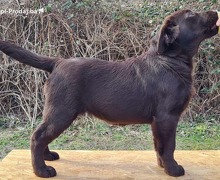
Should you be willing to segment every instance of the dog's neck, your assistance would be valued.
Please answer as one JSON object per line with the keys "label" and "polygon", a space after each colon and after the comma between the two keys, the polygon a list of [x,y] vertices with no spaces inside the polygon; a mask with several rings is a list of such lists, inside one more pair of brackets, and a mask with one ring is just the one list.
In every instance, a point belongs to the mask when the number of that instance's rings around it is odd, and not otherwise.
{"label": "dog's neck", "polygon": [[199,48],[195,49],[194,47],[194,51],[190,51],[185,49],[179,45],[179,44],[175,42],[174,44],[170,45],[171,46],[162,53],[164,54],[159,54],[158,51],[158,38],[155,36],[151,41],[149,51],[148,49],[147,54],[155,56],[160,56],[169,57],[171,59],[176,61],[177,60],[185,64],[191,69],[193,68],[193,64],[192,60],[193,56],[197,53],[198,49]]}

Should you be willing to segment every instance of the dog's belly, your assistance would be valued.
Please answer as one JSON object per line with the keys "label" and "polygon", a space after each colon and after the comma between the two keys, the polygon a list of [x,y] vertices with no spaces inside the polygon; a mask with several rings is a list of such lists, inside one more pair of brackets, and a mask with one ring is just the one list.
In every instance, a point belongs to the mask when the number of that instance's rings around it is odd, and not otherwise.
{"label": "dog's belly", "polygon": [[134,124],[148,124],[152,122],[153,118],[153,113],[152,113],[150,108],[149,107],[145,107],[145,108],[139,104],[139,106],[138,106],[133,102],[134,103],[122,104],[118,103],[118,104],[113,103],[111,104],[103,104],[99,106],[100,105],[94,104],[88,110],[87,108],[87,112],[111,124],[121,125]]}
{"label": "dog's belly", "polygon": [[111,114],[94,113],[90,113],[93,115],[99,118],[100,119],[105,121],[110,124],[117,125],[121,125],[138,124],[150,124],[152,122],[153,118],[145,119],[146,118],[136,117],[130,117],[114,116]]}
{"label": "dog's belly", "polygon": [[153,121],[152,120],[150,117],[149,119],[141,117],[135,116],[137,117],[125,117],[128,115],[126,114],[123,115],[121,112],[120,115],[111,114],[103,113],[98,112],[100,113],[94,112],[96,113],[90,113],[92,114],[100,119],[101,119],[111,124],[117,125],[121,125],[136,124],[149,124]]}

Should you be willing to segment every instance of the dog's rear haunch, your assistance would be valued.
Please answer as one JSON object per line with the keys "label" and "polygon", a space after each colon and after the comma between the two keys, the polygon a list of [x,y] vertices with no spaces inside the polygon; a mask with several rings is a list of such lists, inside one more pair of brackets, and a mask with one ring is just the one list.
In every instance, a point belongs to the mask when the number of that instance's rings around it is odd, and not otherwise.
{"label": "dog's rear haunch", "polygon": [[0,50],[9,56],[25,64],[47,71],[51,73],[46,82],[44,91],[45,97],[45,104],[43,114],[43,121],[32,135],[31,142],[32,165],[36,175],[42,177],[51,177],[56,176],[56,172],[54,168],[46,165],[44,160],[50,161],[59,159],[59,154],[52,152],[48,149],[48,144],[60,135],[75,120],[77,116],[87,112],[104,120],[110,123],[119,125],[134,124],[151,124],[153,134],[156,153],[159,166],[163,167],[168,175],[173,176],[179,176],[184,175],[184,169],[174,159],[176,128],[181,114],[187,106],[192,93],[192,58],[197,51],[200,43],[205,39],[214,36],[218,31],[216,24],[218,17],[216,12],[210,11],[202,13],[195,13],[188,10],[182,10],[174,13],[167,17],[157,35],[152,39],[150,48],[147,52],[140,56],[129,59],[122,62],[109,62],[91,58],[77,58],[71,59],[51,58],[37,55],[20,47],[6,41],[0,41]]}

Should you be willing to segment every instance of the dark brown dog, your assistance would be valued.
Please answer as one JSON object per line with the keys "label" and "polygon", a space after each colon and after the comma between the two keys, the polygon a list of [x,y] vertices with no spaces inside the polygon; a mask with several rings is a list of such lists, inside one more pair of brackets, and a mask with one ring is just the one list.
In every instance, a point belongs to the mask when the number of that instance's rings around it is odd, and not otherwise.
{"label": "dark brown dog", "polygon": [[216,12],[194,13],[189,10],[183,10],[174,13],[166,18],[158,34],[152,40],[150,49],[146,53],[139,57],[122,62],[109,62],[96,59],[77,58],[75,59],[66,59],[52,58],[40,56],[8,42],[4,41],[0,41],[0,50],[6,54],[21,62],[40,69],[50,72],[51,74],[46,83],[44,91],[46,99],[43,115],[43,121],[34,133],[31,140],[32,164],[36,175],[42,177],[52,177],[57,174],[54,168],[46,165],[44,160],[55,160],[60,158],[57,153],[49,151],[48,144],[61,134],[76,118],[77,116],[86,112],[90,113],[113,124],[121,125],[146,123],[151,124],[154,138],[155,149],[157,153],[158,163],[160,166],[165,168],[166,173],[172,176],[179,176],[184,175],[184,170],[182,166],[177,164],[174,158],[176,128],[181,114],[187,106],[191,96],[192,86],[192,58],[197,51],[201,41],[214,35],[217,34],[218,29],[215,24],[218,18]]}

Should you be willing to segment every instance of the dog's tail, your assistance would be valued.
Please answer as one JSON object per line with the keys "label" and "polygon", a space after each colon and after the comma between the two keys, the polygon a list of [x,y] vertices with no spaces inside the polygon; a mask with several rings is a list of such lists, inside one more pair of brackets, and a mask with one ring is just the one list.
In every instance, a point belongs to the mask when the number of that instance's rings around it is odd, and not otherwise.
{"label": "dog's tail", "polygon": [[44,56],[38,55],[32,52],[21,47],[11,43],[7,41],[4,41],[0,40],[0,50],[6,54],[7,55],[17,60],[22,63],[29,65],[36,68],[41,69],[48,72],[52,72],[56,62],[59,59],[55,58],[52,58]]}

